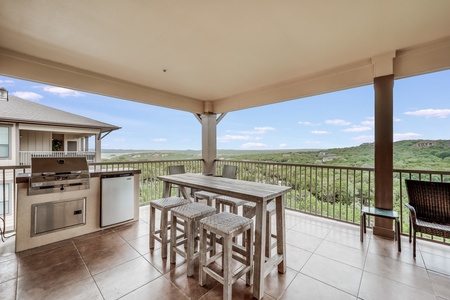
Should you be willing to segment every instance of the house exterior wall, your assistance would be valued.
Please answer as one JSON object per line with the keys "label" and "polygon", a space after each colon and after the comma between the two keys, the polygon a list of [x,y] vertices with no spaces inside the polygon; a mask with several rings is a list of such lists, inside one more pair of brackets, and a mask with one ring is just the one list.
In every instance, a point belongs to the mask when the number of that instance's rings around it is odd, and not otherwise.
{"label": "house exterior wall", "polygon": [[[0,122],[0,126],[9,128],[9,158],[0,158],[0,166],[10,166],[22,164],[23,157],[23,152],[47,152],[52,151],[52,139],[55,134],[64,140],[63,151],[68,149],[68,142],[76,142],[76,152],[89,151],[84,149],[86,143],[85,140],[90,136],[98,134],[98,130],[93,129],[69,127],[32,124],[12,123]],[[98,153],[102,153],[99,147]],[[100,147],[100,143],[95,145]]]}
{"label": "house exterior wall", "polygon": [[19,151],[52,151],[52,133],[43,131],[36,131],[22,130],[20,133],[20,142]]}

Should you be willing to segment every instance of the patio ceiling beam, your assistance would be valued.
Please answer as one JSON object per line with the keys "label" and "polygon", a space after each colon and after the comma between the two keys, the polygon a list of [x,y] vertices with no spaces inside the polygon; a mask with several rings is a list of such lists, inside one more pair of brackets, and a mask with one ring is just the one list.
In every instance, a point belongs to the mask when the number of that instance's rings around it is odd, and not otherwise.
{"label": "patio ceiling beam", "polygon": [[[285,101],[303,98],[371,84],[373,84],[374,72],[373,60],[389,51],[382,53],[376,53],[371,57],[367,59],[353,62],[353,63],[325,70],[321,72],[278,83],[255,90],[213,101],[213,109],[214,113],[220,113],[277,103]],[[450,69],[450,37],[408,48],[398,50],[394,49],[389,50],[396,53],[396,57],[393,63],[394,79],[399,79],[443,70]]]}
{"label": "patio ceiling beam", "polygon": [[41,83],[112,97],[179,110],[202,113],[204,108],[204,101],[199,100],[179,95],[125,81],[109,76],[104,75],[43,59],[8,50],[4,48],[0,48],[0,74]]}
{"label": "patio ceiling beam", "polygon": [[[174,94],[149,87],[128,82],[112,77],[61,64],[16,52],[0,47],[0,74],[13,77],[69,88],[102,95],[201,114],[206,113],[213,113],[218,114],[307,97],[365,85],[373,83],[373,71],[372,58],[379,54],[375,54],[369,58],[286,81],[276,83],[221,99],[212,99],[205,101]],[[394,63],[394,79],[403,78],[443,70],[450,68],[450,36],[442,39],[403,49],[390,49],[397,53]]]}

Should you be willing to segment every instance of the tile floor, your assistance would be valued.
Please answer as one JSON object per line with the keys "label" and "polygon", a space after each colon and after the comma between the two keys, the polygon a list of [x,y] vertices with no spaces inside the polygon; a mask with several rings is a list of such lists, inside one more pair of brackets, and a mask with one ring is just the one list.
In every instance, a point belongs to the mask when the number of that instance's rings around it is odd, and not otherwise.
{"label": "tile floor", "polygon": [[[286,225],[287,229],[287,272],[279,275],[275,269],[265,280],[265,299],[422,299],[450,299],[450,246],[418,240],[417,260],[412,259],[412,248],[406,237],[402,237],[402,252],[398,254],[395,242],[372,236],[369,230],[362,245],[359,240],[359,227],[299,213],[287,211]],[[187,278],[184,260],[179,257],[175,266],[160,257],[159,246],[153,251],[148,250],[149,206],[141,208],[140,221],[16,254],[14,250],[14,237],[0,244],[0,299],[178,299],[222,299],[222,286],[210,279],[205,287],[198,286],[197,277]],[[233,299],[252,299],[252,288],[245,285],[242,279],[233,285]]]}

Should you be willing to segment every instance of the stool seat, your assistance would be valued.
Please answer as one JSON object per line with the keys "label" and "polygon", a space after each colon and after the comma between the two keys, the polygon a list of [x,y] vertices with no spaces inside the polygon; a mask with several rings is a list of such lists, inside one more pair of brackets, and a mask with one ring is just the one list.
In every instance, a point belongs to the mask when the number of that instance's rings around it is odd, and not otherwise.
{"label": "stool seat", "polygon": [[201,220],[200,222],[203,226],[209,230],[214,230],[222,233],[228,235],[230,235],[241,229],[244,226],[251,224],[253,224],[253,220],[231,213],[227,212],[223,212]]}
{"label": "stool seat", "polygon": [[160,209],[163,208],[169,209],[172,208],[182,205],[191,203],[191,201],[183,198],[173,196],[171,197],[163,198],[151,201],[150,204],[152,206]]}
{"label": "stool seat", "polygon": [[[253,220],[227,212],[223,212],[199,220],[200,226],[200,254],[199,283],[201,287],[205,284],[207,274],[222,284],[223,284],[223,299],[232,299],[232,284],[246,273],[246,284],[251,286],[253,271]],[[207,256],[207,246],[206,239],[209,231],[212,242],[217,234],[222,237],[222,251],[212,256],[208,259]],[[233,238],[240,234],[245,234],[247,240],[245,242],[245,248],[233,243]],[[223,275],[208,266],[214,263],[220,257],[222,257],[222,263]],[[245,265],[233,276],[232,264],[232,258]]]}
{"label": "stool seat", "polygon": [[[155,239],[161,243],[161,254],[162,258],[167,258],[167,245],[169,244],[168,233],[169,228],[170,230],[169,213],[173,208],[191,203],[191,201],[183,198],[177,197],[172,196],[172,197],[163,198],[151,201],[150,204],[150,225],[149,244],[149,248],[154,249]],[[161,212],[161,216],[160,229],[156,231],[156,209],[159,209]]]}
{"label": "stool seat", "polygon": [[[198,221],[201,219],[215,214],[216,212],[215,208],[199,203],[192,203],[180,206],[179,206],[172,209],[171,233],[171,246],[170,259],[171,263],[176,263],[176,253],[186,258],[187,262],[187,277],[194,275],[194,260],[199,256],[199,252],[195,250],[198,239]],[[177,226],[177,222],[180,219],[184,221],[184,229],[185,235],[181,235],[181,239],[176,235]],[[177,247],[184,244],[186,249]]]}
{"label": "stool seat", "polygon": [[238,207],[243,205],[248,202],[246,201],[241,199],[228,196],[220,195],[214,199],[216,200],[216,205],[217,213],[221,213],[220,207],[222,207],[222,211],[224,211],[224,207],[225,205],[230,207],[230,212],[237,214],[238,212]]}
{"label": "stool seat", "polygon": [[197,202],[198,202],[199,199],[206,199],[207,201],[207,205],[212,206],[212,202],[216,197],[220,196],[220,194],[204,191],[199,191],[194,193],[194,201]]}
{"label": "stool seat", "polygon": [[207,213],[215,213],[215,209],[214,208],[200,203],[197,203],[193,202],[195,203],[190,203],[186,205],[180,206],[172,209],[172,214],[175,214],[180,217],[190,218],[194,220],[196,220],[202,217]]}

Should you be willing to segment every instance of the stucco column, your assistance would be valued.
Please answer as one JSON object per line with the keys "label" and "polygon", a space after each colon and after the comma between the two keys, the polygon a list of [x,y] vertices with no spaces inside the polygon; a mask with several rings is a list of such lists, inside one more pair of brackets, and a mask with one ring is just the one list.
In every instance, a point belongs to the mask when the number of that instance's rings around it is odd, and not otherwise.
{"label": "stucco column", "polygon": [[205,174],[215,174],[215,160],[217,156],[217,127],[216,114],[210,113],[212,114],[205,114],[201,115],[202,133],[202,157],[204,161],[202,173]]}
{"label": "stucco column", "polygon": [[[393,65],[393,56],[389,55],[385,55],[374,63],[375,75],[374,81],[375,99],[375,200],[375,207],[386,209],[393,209],[393,88],[394,84]],[[394,237],[393,224],[392,220],[384,218],[376,218],[373,230],[374,234],[392,238]]]}

